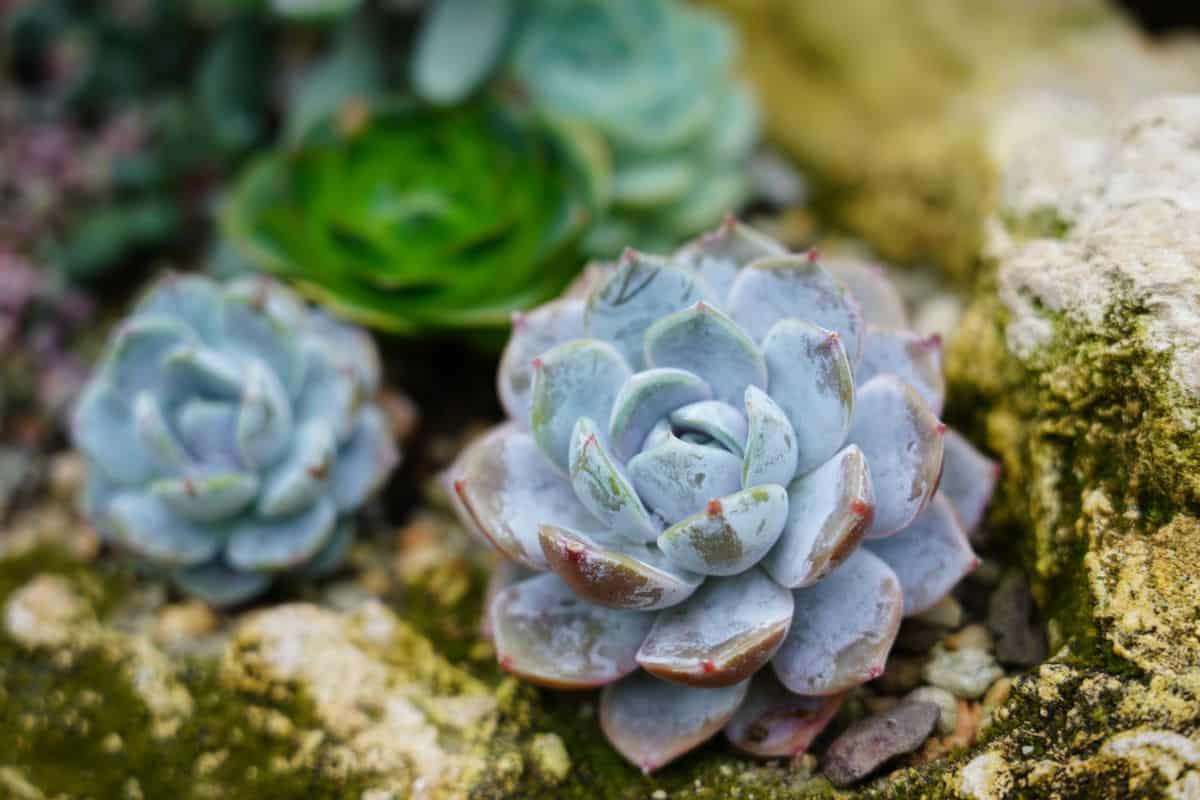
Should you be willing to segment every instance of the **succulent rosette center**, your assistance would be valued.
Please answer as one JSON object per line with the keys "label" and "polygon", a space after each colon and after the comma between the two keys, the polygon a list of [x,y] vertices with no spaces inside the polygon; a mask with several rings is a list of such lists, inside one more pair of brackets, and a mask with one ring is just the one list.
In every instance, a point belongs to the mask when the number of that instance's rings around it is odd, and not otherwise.
{"label": "succulent rosette center", "polygon": [[[592,273],[586,297],[566,296],[517,319],[499,371],[499,394],[511,420],[471,445],[449,473],[462,517],[509,558],[540,574],[500,588],[490,602],[489,623],[501,664],[529,681],[574,690],[604,685],[600,720],[609,739],[632,762],[651,771],[724,729],[736,747],[766,757],[803,751],[832,715],[847,689],[880,675],[903,616],[930,608],[978,562],[964,534],[981,516],[994,480],[992,464],[941,423],[940,341],[909,333],[903,303],[881,273],[856,262],[821,262],[813,255],[788,254],[778,243],[732,221],[665,259],[628,251],[619,263]],[[938,491],[943,466],[955,476]]]}

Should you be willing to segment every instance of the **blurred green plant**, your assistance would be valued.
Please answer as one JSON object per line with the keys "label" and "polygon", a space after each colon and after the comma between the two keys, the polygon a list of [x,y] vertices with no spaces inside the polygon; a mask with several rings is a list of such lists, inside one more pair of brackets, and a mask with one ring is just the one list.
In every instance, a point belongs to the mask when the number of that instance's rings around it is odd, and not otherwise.
{"label": "blurred green plant", "polygon": [[433,331],[479,331],[506,326],[512,312],[530,307],[558,293],[579,268],[577,242],[598,209],[604,206],[608,185],[604,147],[587,131],[546,127],[487,103],[440,109],[399,102],[348,102],[308,129],[296,145],[279,147],[248,168],[222,207],[222,229],[231,242],[256,266],[286,278],[306,294],[351,318],[377,328],[404,334]]}
{"label": "blurred green plant", "polygon": [[260,140],[269,129],[269,83],[261,79],[269,64],[268,32],[252,4],[221,0],[210,3],[159,0],[131,3],[98,3],[81,0],[42,0],[17,4],[0,16],[0,74],[6,78],[0,91],[0,191],[10,210],[0,228],[7,240],[75,278],[95,278],[120,263],[133,251],[161,246],[177,237],[192,217],[205,215],[205,192],[228,165]]}
{"label": "blurred green plant", "polygon": [[498,93],[527,103],[541,116],[588,126],[606,139],[613,165],[612,205],[586,235],[587,251],[610,257],[627,245],[661,251],[710,226],[743,204],[748,192],[745,163],[757,139],[758,117],[751,93],[733,77],[735,46],[732,30],[717,16],[672,0],[499,0],[485,4],[469,0],[439,0],[430,10],[419,33],[411,67],[414,88],[422,98],[438,104],[462,102],[490,78]]}

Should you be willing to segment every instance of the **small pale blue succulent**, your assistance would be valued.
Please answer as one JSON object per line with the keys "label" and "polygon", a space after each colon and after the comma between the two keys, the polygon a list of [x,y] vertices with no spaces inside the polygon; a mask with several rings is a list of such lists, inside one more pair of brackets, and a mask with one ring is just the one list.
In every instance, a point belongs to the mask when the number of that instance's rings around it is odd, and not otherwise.
{"label": "small pale blue succulent", "polygon": [[418,39],[413,68],[415,90],[429,101],[445,103],[460,101],[491,74],[543,115],[588,126],[606,139],[613,173],[611,207],[593,226],[585,243],[593,254],[610,258],[628,244],[651,250],[668,248],[710,226],[743,203],[748,193],[746,162],[757,140],[758,114],[751,94],[734,77],[735,42],[732,30],[713,13],[671,0],[532,0],[479,3],[474,0],[437,0]]}
{"label": "small pale blue succulent", "polygon": [[281,574],[319,575],[338,566],[353,540],[353,515],[381,485],[397,462],[397,452],[381,410],[373,401],[381,377],[378,356],[370,336],[306,305],[282,285],[265,278],[243,278],[223,285],[205,277],[170,275],[151,288],[117,330],[75,410],[72,434],[89,467],[83,509],[104,538],[165,573],[184,591],[217,605],[237,604],[259,594]]}
{"label": "small pale blue succulent", "polygon": [[628,251],[618,264],[591,271],[585,296],[568,295],[517,319],[500,367],[499,394],[511,420],[469,447],[448,474],[462,519],[522,567],[542,574],[498,588],[489,605],[489,625],[502,666],[529,680],[561,689],[604,686],[600,722],[613,745],[642,769],[654,770],[723,729],[733,745],[756,756],[789,756],[803,750],[829,721],[847,689],[879,676],[903,618],[934,606],[977,562],[964,532],[978,523],[995,481],[993,465],[939,421],[944,389],[940,368],[940,340],[910,333],[904,306],[882,272],[855,262],[820,261],[815,254],[789,254],[778,243],[732,221],[666,259]]}

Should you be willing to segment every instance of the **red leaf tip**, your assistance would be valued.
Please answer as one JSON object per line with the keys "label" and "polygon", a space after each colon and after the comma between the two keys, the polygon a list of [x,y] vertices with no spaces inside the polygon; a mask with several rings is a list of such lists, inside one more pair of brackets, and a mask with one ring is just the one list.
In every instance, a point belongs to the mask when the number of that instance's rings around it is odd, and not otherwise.
{"label": "red leaf tip", "polygon": [[639,251],[632,247],[626,247],[622,252],[619,259],[619,265],[625,264],[637,259],[640,255]]}
{"label": "red leaf tip", "polygon": [[723,512],[723,507],[721,501],[718,499],[711,499],[706,506],[706,513],[710,516],[720,516]]}
{"label": "red leaf tip", "polygon": [[535,357],[532,361],[532,366],[534,370],[541,370],[544,366],[544,362],[541,357]]}
{"label": "red leaf tip", "polygon": [[514,311],[511,315],[511,326],[516,330],[521,328],[526,324],[527,316],[524,312],[518,311]]}
{"label": "red leaf tip", "polygon": [[871,510],[871,505],[862,500],[855,500],[851,502],[850,507],[851,512],[857,516],[866,516]]}
{"label": "red leaf tip", "polygon": [[937,349],[942,347],[943,343],[943,339],[941,333],[933,333],[926,338],[923,342],[923,345],[928,349]]}
{"label": "red leaf tip", "polygon": [[809,263],[815,263],[819,260],[820,256],[820,251],[815,248],[810,248],[806,254],[806,258]]}
{"label": "red leaf tip", "polygon": [[701,667],[702,671],[706,674],[710,674],[716,671],[716,667],[715,663],[711,660],[706,660],[701,661]]}
{"label": "red leaf tip", "polygon": [[936,425],[935,428],[937,435],[944,435],[947,429],[947,425],[943,422],[939,421]]}

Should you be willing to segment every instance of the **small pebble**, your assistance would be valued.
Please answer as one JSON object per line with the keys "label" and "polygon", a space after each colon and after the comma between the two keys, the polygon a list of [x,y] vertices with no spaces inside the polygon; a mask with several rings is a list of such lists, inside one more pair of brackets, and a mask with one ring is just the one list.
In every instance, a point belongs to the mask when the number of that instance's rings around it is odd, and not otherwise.
{"label": "small pebble", "polygon": [[925,666],[923,673],[925,680],[960,697],[974,699],[982,697],[992,683],[1003,676],[1003,671],[987,651],[976,648],[966,648],[955,651],[949,651],[939,644],[932,650],[932,658]]}
{"label": "small pebble", "polygon": [[656,789],[651,795],[652,800],[665,800],[668,796],[666,792],[661,789]]}
{"label": "small pebble", "polygon": [[998,660],[1004,664],[1022,667],[1032,667],[1044,661],[1047,655],[1046,637],[1034,620],[1035,605],[1026,581],[1020,573],[1014,571],[1006,574],[991,596],[988,609],[988,625],[997,637],[995,652]]}
{"label": "small pebble", "polygon": [[959,701],[954,695],[942,688],[931,686],[922,686],[909,693],[905,699],[907,701],[932,703],[939,708],[939,716],[937,726],[938,733],[943,736],[951,735],[957,729],[959,718]]}
{"label": "small pebble", "polygon": [[175,644],[191,639],[199,638],[213,632],[217,626],[217,617],[210,607],[196,600],[183,603],[164,606],[159,612],[154,631],[155,638],[166,644]]}
{"label": "small pebble", "polygon": [[822,772],[836,786],[845,787],[869,775],[893,757],[916,750],[929,737],[939,719],[939,707],[931,703],[906,701],[888,712],[868,718],[850,727],[830,744],[822,762]]}
{"label": "small pebble", "polygon": [[978,623],[973,623],[952,634],[948,635],[943,641],[945,648],[954,651],[971,648],[992,652],[995,644],[992,634],[985,625]]}
{"label": "small pebble", "polygon": [[962,624],[963,618],[963,610],[959,602],[952,595],[948,595],[935,605],[920,614],[915,615],[914,619],[934,625],[938,625],[948,628],[956,628]]}
{"label": "small pebble", "polygon": [[542,733],[533,736],[529,745],[529,752],[534,769],[546,781],[553,785],[562,782],[569,774],[571,767],[571,761],[563,741],[556,733]]}

